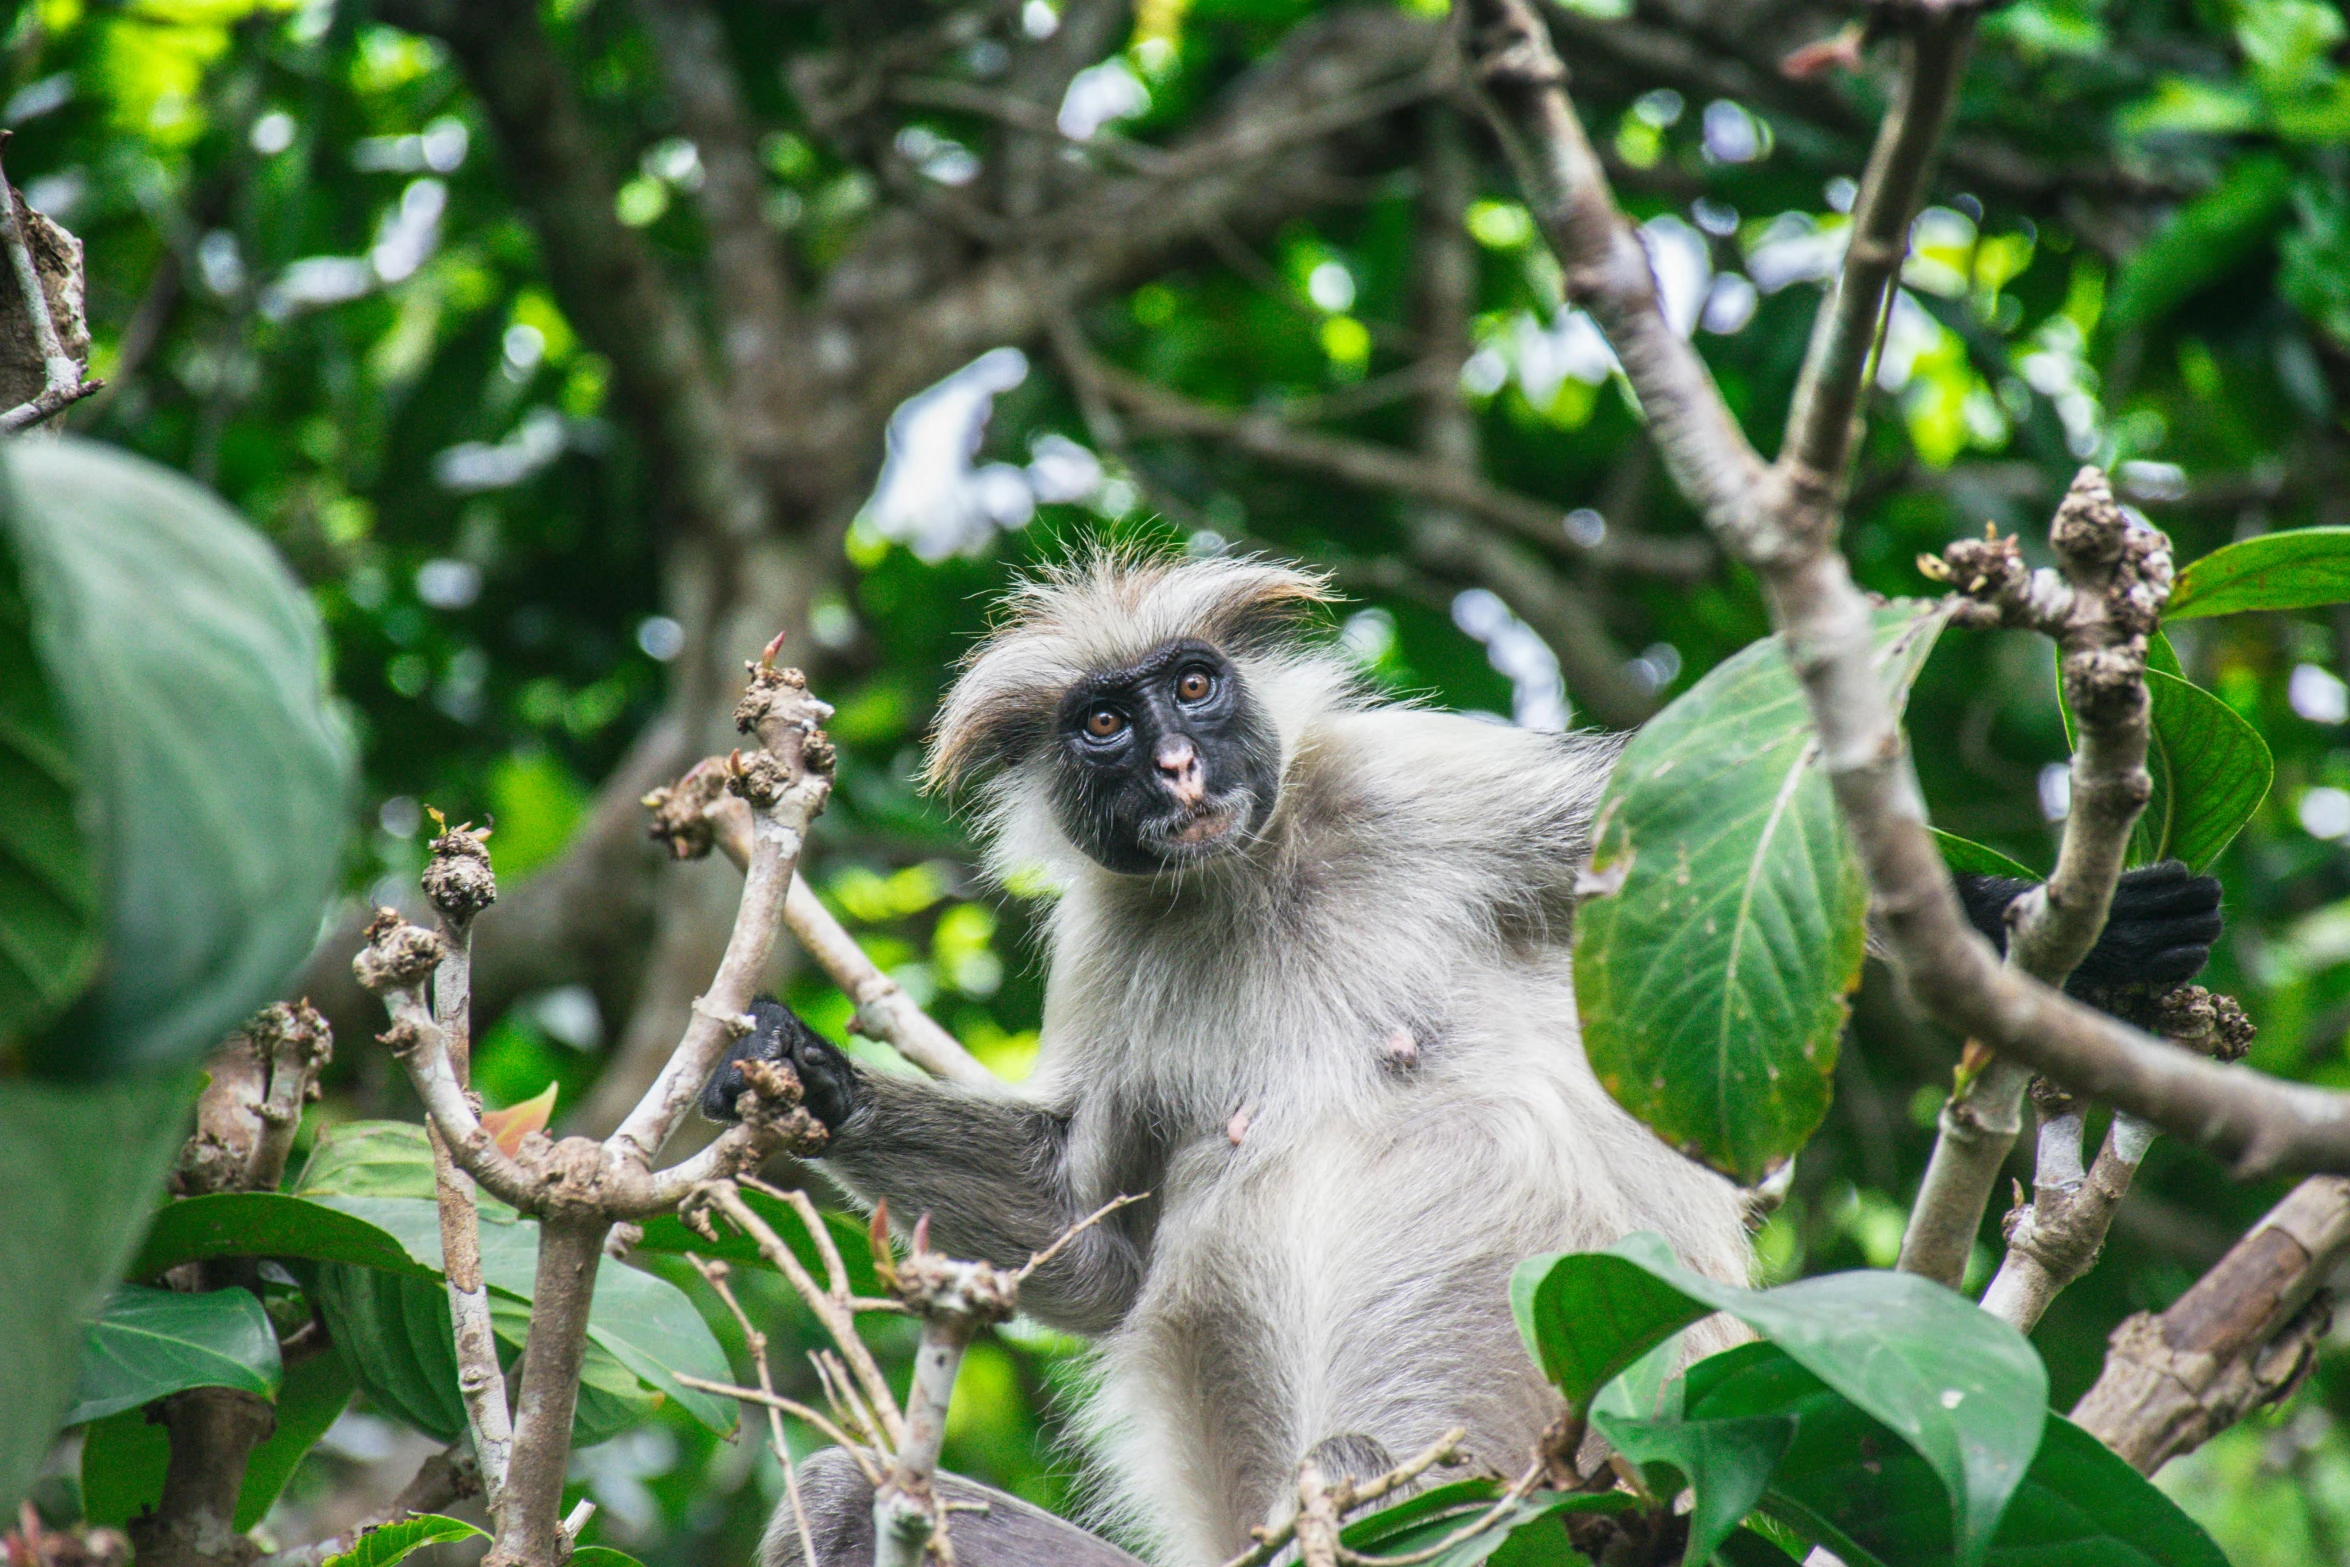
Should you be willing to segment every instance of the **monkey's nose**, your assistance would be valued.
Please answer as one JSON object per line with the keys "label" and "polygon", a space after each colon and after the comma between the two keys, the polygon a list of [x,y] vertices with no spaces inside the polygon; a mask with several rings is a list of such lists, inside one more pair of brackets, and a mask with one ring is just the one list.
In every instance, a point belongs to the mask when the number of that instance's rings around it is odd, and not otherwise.
{"label": "monkey's nose", "polygon": [[1204,781],[1196,750],[1188,740],[1174,739],[1161,744],[1155,756],[1156,765],[1163,779],[1179,803],[1189,807],[1204,800]]}

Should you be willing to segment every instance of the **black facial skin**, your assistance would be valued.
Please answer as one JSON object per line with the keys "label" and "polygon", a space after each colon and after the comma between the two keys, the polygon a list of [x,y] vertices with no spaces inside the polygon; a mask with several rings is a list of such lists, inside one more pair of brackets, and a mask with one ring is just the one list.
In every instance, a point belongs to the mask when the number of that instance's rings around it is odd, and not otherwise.
{"label": "black facial skin", "polygon": [[1063,761],[1055,776],[1054,802],[1063,831],[1092,859],[1113,872],[1146,876],[1239,849],[1258,835],[1273,812],[1279,791],[1278,741],[1234,666],[1209,643],[1184,639],[1160,647],[1130,667],[1085,678],[1066,695],[1055,724]]}
{"label": "black facial skin", "polygon": [[[2184,863],[2169,861],[2122,874],[2116,885],[2106,926],[2098,941],[2067,982],[2066,989],[2074,994],[2133,983],[2185,983],[2202,970],[2223,928],[2220,883],[2213,877],[2192,875]],[[2004,953],[2007,938],[2006,907],[2037,883],[2010,878],[1965,875],[1954,878],[1971,922]]]}
{"label": "black facial skin", "polygon": [[702,1088],[700,1110],[706,1119],[730,1125],[739,1120],[735,1104],[747,1087],[739,1063],[749,1058],[790,1065],[802,1085],[804,1108],[829,1130],[837,1130],[854,1112],[863,1099],[863,1085],[856,1068],[839,1048],[813,1031],[787,1007],[769,996],[754,999],[749,1009],[755,1028],[735,1042]]}

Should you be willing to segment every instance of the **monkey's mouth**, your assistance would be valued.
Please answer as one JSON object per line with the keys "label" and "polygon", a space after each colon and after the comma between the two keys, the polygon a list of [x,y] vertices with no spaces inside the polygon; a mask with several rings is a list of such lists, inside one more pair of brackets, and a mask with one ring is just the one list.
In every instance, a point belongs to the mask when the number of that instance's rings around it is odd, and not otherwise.
{"label": "monkey's mouth", "polygon": [[1164,853],[1181,856],[1193,856],[1213,852],[1239,836],[1235,831],[1247,818],[1249,801],[1245,796],[1235,796],[1221,801],[1207,802],[1172,815],[1152,824],[1149,833]]}

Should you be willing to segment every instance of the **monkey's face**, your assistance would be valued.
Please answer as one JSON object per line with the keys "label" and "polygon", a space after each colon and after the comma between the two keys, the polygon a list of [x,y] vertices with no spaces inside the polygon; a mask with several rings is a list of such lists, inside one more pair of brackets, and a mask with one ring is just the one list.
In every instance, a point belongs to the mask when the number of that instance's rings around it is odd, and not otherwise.
{"label": "monkey's face", "polygon": [[1053,798],[1064,832],[1096,862],[1115,872],[1146,875],[1235,850],[1256,837],[1273,811],[1279,788],[1279,744],[1236,667],[1213,646],[1195,639],[1169,643],[1128,667],[1091,674],[1071,688],[1061,704],[1056,725],[1060,753]]}

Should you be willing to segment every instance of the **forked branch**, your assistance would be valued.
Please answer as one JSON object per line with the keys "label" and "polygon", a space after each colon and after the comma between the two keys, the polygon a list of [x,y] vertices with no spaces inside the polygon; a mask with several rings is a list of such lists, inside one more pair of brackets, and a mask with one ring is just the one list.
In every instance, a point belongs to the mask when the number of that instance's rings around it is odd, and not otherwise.
{"label": "forked branch", "polygon": [[[1847,424],[1863,369],[1836,330],[1815,331],[1804,383],[1778,462],[1765,465],[1747,443],[1694,350],[1663,321],[1644,250],[1620,212],[1567,96],[1563,70],[1530,0],[1468,0],[1471,70],[1574,296],[1607,331],[1668,470],[1726,549],[1759,573],[1819,735],[1821,758],[1871,888],[1874,924],[1920,1005],[1955,1032],[2234,1161],[2242,1173],[2282,1169],[2350,1170],[2350,1097],[2187,1056],[2003,966],[1966,921],[1931,836],[1905,741],[1870,662],[1872,613],[1835,544],[1843,474],[1814,466],[1823,453],[1850,452]],[[1904,233],[1935,139],[1910,123],[1912,115],[1939,123],[1961,63],[1973,5],[1916,0],[1882,12],[1904,35],[1903,74],[1951,78],[1905,85],[1883,125],[1855,211],[1858,232]],[[1888,273],[1867,251],[1847,257],[1836,309],[1880,304]]]}
{"label": "forked branch", "polygon": [[[2029,570],[2013,537],[1962,540],[1937,557],[1921,557],[1921,571],[1955,586],[1960,624],[2033,630],[2057,642],[2064,696],[2080,737],[2071,762],[2072,801],[2056,866],[2047,883],[2018,899],[2009,911],[2008,967],[2050,986],[2063,984],[2103,929],[2134,826],[2152,790],[2145,763],[2150,731],[2145,669],[2149,643],[2173,579],[2167,539],[2130,521],[2097,468],[2082,468],[2056,512],[2049,536],[2059,567]],[[1904,1237],[1900,1267],[1957,1287],[1998,1174],[2018,1134],[2029,1069],[1971,1045],[1956,1089],[1940,1114],[1937,1141]],[[2061,1181],[2079,1174],[2077,1150]],[[2144,1152],[2133,1137],[2115,1150]]]}

